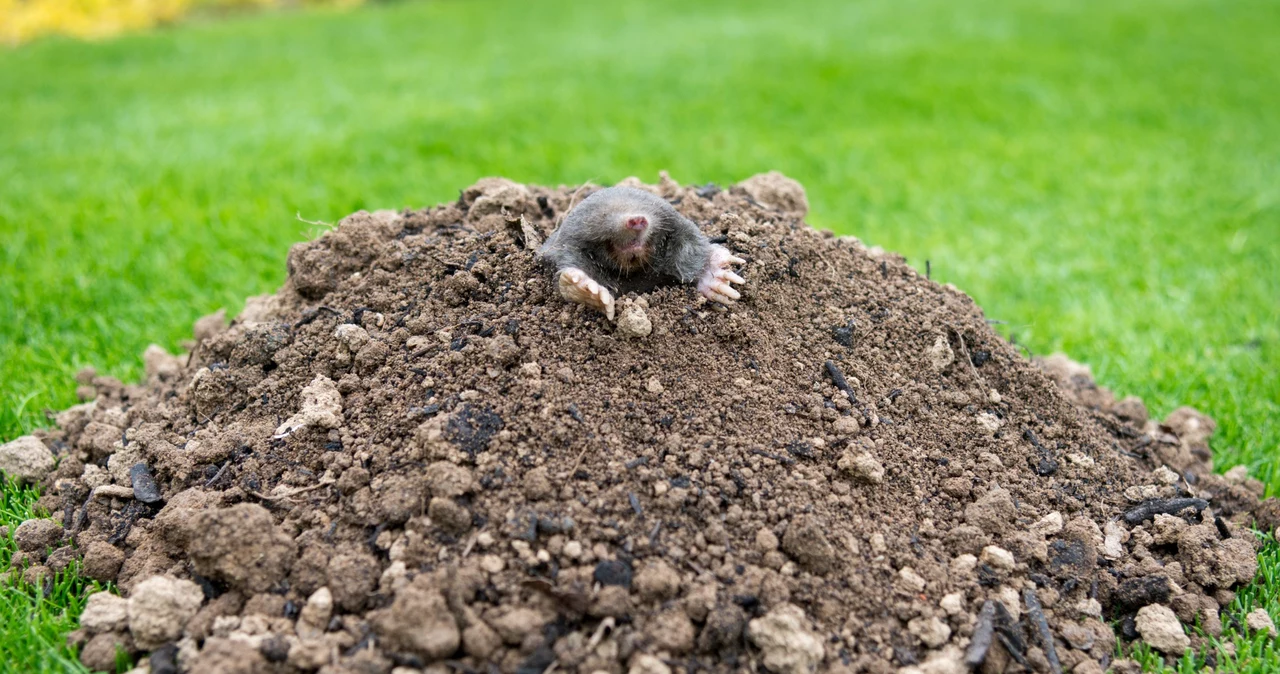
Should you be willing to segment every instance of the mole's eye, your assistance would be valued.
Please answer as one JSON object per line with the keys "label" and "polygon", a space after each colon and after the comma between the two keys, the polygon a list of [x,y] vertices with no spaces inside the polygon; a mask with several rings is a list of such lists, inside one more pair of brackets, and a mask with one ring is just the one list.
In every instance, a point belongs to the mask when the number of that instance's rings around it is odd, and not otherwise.
{"label": "mole's eye", "polygon": [[625,225],[628,229],[639,232],[645,229],[648,225],[648,220],[642,216],[634,216],[627,219]]}

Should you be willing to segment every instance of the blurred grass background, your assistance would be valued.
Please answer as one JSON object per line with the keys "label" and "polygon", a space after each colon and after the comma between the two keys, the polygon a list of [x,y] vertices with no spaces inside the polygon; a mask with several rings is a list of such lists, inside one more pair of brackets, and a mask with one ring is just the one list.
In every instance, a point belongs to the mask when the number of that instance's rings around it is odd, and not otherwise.
{"label": "blurred grass background", "polygon": [[[175,350],[195,318],[281,284],[287,247],[313,229],[297,219],[335,221],[355,209],[421,207],[444,201],[484,174],[548,184],[655,177],[662,168],[683,182],[732,181],[777,168],[807,185],[814,223],[895,250],[969,293],[1031,354],[1061,350],[1093,366],[1101,384],[1143,397],[1157,416],[1189,403],[1220,421],[1213,445],[1222,469],[1242,462],[1275,493],[1280,486],[1280,85],[1280,3],[1270,1],[1132,0],[1121,2],[1038,0],[815,2],[518,3],[448,0],[365,6],[350,12],[273,12],[184,25],[92,44],[54,37],[0,53],[0,440],[46,423],[44,411],[74,404],[74,371],[87,364],[127,380],[138,375],[141,349],[153,341]],[[0,656],[35,670],[62,671],[56,630],[73,624],[75,607],[32,609],[17,591],[0,595],[0,616],[27,610],[34,620],[0,623]],[[1274,650],[1247,648],[1235,671],[1277,671]],[[1275,573],[1258,595],[1277,616]]]}

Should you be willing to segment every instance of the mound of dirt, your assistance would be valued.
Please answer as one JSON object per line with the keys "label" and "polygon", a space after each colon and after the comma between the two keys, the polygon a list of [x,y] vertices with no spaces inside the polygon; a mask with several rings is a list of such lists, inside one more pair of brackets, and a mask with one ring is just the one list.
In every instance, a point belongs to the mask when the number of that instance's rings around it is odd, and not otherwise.
{"label": "mound of dirt", "polygon": [[116,582],[124,599],[94,597],[76,634],[86,665],[105,668],[116,645],[141,653],[151,672],[634,672],[711,671],[842,672],[1102,671],[1116,649],[1109,618],[1173,656],[1200,643],[1183,635],[1177,619],[1220,630],[1219,609],[1257,572],[1251,522],[1262,487],[1239,472],[1211,475],[1211,420],[1188,408],[1155,422],[1136,398],[1117,401],[1080,366],[1058,357],[1037,366],[995,334],[969,296],[919,276],[902,258],[806,227],[804,190],[786,177],[768,173],[730,188],[648,185],[747,262],[741,302],[725,311],[680,286],[622,299],[618,323],[562,301],[530,251],[586,190],[538,188],[491,178],[463,191],[458,202],[423,211],[355,213],[326,234],[289,251],[287,284],[275,295],[252,298],[232,324],[221,314],[198,320],[190,353],[175,357],[153,347],[145,354],[147,381],[135,387],[85,372],[87,402],[57,415],[58,428],[37,436],[59,458],[41,502],[60,522],[18,529],[20,568],[47,570],[82,555],[84,574]]}

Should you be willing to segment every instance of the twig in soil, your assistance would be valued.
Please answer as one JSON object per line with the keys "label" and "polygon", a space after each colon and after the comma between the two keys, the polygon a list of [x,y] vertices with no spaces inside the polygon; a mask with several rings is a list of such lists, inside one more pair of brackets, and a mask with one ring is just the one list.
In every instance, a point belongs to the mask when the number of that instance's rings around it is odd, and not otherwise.
{"label": "twig in soil", "polygon": [[1198,498],[1185,498],[1178,498],[1149,500],[1126,512],[1123,517],[1126,523],[1130,525],[1136,525],[1159,514],[1173,515],[1187,508],[1193,508],[1198,512],[1202,510],[1209,505],[1206,500]]}
{"label": "twig in soil", "polygon": [[1056,652],[1053,636],[1048,625],[1040,602],[1034,588],[1029,587],[1024,590],[1024,600],[1028,610],[1028,614],[1035,626],[1049,665],[1051,674],[1061,674],[1062,670],[1061,663]]}
{"label": "twig in soil", "polygon": [[605,631],[613,629],[617,623],[613,617],[605,617],[601,622],[589,640],[585,650],[589,653],[594,651],[595,647],[599,645],[603,638]]}
{"label": "twig in soil", "polygon": [[970,643],[964,657],[964,663],[970,667],[977,667],[983,663],[993,642],[994,636],[995,600],[986,600],[977,618],[977,624],[972,635]]}
{"label": "twig in soil", "polygon": [[926,259],[926,279],[931,281],[931,260]]}
{"label": "twig in soil", "polygon": [[964,339],[963,335],[959,329],[951,325],[946,326],[954,331],[960,344],[965,360],[968,364],[971,372],[977,381],[981,383],[984,388],[988,388],[985,380],[978,373]]}
{"label": "twig in soil", "polygon": [[461,558],[465,559],[469,554],[472,550],[477,540],[478,535],[473,535],[469,537],[469,538],[465,546],[460,555]]}
{"label": "twig in soil", "polygon": [[589,448],[588,446],[581,451],[575,460],[575,462],[570,470],[566,479],[572,479],[577,472],[581,462]]}
{"label": "twig in soil", "polygon": [[834,385],[840,390],[846,393],[851,403],[856,404],[857,400],[843,373],[835,363],[830,360],[826,360],[823,365]]}
{"label": "twig in soil", "polygon": [[649,545],[650,549],[655,548],[661,531],[662,523],[660,519],[655,525],[649,537]]}
{"label": "twig in soil", "polygon": [[204,483],[204,487],[207,488],[216,483],[225,473],[231,464],[231,460],[229,458],[211,478]]}

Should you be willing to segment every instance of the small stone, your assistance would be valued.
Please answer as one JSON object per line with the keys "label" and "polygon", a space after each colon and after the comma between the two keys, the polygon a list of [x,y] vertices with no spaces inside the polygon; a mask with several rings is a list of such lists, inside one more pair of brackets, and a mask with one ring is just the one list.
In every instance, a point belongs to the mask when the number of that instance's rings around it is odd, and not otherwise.
{"label": "small stone", "polygon": [[1082,453],[1069,453],[1066,458],[1070,462],[1085,468],[1095,466],[1095,460],[1091,457]]}
{"label": "small stone", "polygon": [[1138,611],[1135,623],[1137,631],[1145,642],[1154,648],[1168,654],[1178,656],[1184,653],[1190,646],[1190,641],[1177,617],[1169,607],[1158,604],[1152,604],[1142,608]]}
{"label": "small stone", "polygon": [[1002,423],[996,415],[990,413],[984,412],[977,415],[976,419],[979,426],[989,433],[993,434],[999,431]]}
{"label": "small stone", "polygon": [[0,446],[0,471],[9,476],[28,484],[37,482],[55,468],[55,459],[53,453],[36,437],[28,435],[19,437]]}
{"label": "small stone", "polygon": [[1117,521],[1112,520],[1106,523],[1104,527],[1104,540],[1102,548],[1102,555],[1109,560],[1120,560],[1125,554],[1125,549],[1123,544],[1127,537],[1128,533],[1124,526]]}
{"label": "small stone", "polygon": [[143,581],[134,587],[129,602],[129,628],[139,648],[152,650],[178,638],[188,622],[199,609],[204,597],[200,587],[193,582],[165,576],[154,576]]}
{"label": "small stone", "polygon": [[80,626],[90,634],[97,634],[105,632],[123,631],[128,628],[129,620],[128,612],[129,601],[116,595],[104,591],[95,593],[89,596],[80,617]]}
{"label": "small stone", "polygon": [[646,312],[641,308],[633,304],[624,308],[616,323],[617,332],[624,337],[637,339],[649,336],[652,331],[652,324]]}
{"label": "small stone", "polygon": [[908,630],[917,637],[927,646],[931,648],[936,648],[947,642],[951,634],[951,628],[937,617],[918,617],[908,622]]}
{"label": "small stone", "polygon": [[949,565],[950,572],[954,575],[960,576],[964,576],[970,573],[976,568],[978,560],[975,555],[964,553],[954,558]]}
{"label": "small stone", "polygon": [[1275,625],[1267,611],[1263,608],[1258,608],[1247,614],[1245,619],[1246,625],[1250,630],[1257,631],[1265,631],[1270,635],[1274,636],[1276,633]]}
{"label": "small stone", "polygon": [[912,567],[903,567],[898,574],[903,585],[910,591],[914,593],[922,592],[925,588],[927,583]]}
{"label": "small stone", "polygon": [[755,646],[761,650],[763,664],[766,669],[777,674],[810,674],[821,663],[825,653],[822,638],[808,628],[806,618],[802,609],[790,604],[781,604],[762,617],[749,621],[747,629],[747,636]]}
{"label": "small stone", "polygon": [[334,381],[322,374],[316,376],[302,391],[302,403],[298,412],[287,420],[276,429],[275,438],[286,437],[305,428],[313,426],[328,429],[338,428],[342,422],[342,397]]}
{"label": "small stone", "polygon": [[[1152,474],[1158,483],[1169,485],[1175,484],[1181,479],[1178,473],[1166,466],[1162,465],[1155,469]],[[1244,468],[1242,465],[1236,468]]]}
{"label": "small stone", "polygon": [[954,353],[950,346],[946,337],[940,335],[937,336],[933,345],[926,350],[926,358],[934,370],[940,371],[944,369],[954,361]]}
{"label": "small stone", "polygon": [[884,554],[887,550],[887,545],[885,537],[882,533],[876,532],[871,535],[868,541],[871,549],[874,554]]}
{"label": "small stone", "polygon": [[960,614],[964,608],[964,602],[963,595],[958,592],[945,595],[940,601],[939,605],[947,614],[952,616]]}
{"label": "small stone", "polygon": [[1000,547],[992,545],[983,548],[979,558],[981,562],[995,569],[1007,571],[1014,569],[1016,565],[1016,561],[1012,553]]}
{"label": "small stone", "polygon": [[43,555],[45,549],[59,542],[63,535],[63,529],[61,525],[49,519],[31,519],[21,523],[14,532],[14,540],[18,548],[24,552]]}
{"label": "small stone", "polygon": [[837,463],[837,467],[842,471],[858,481],[868,484],[882,484],[885,470],[882,464],[867,452],[861,452],[845,451]]}
{"label": "small stone", "polygon": [[318,637],[326,631],[333,611],[333,597],[328,587],[322,587],[311,594],[301,611],[296,626],[296,631],[299,638],[306,639]]}
{"label": "small stone", "polygon": [[129,475],[134,497],[138,501],[149,504],[160,502],[163,498],[150,468],[144,463],[138,462],[129,469]]}
{"label": "small stone", "polygon": [[479,563],[482,570],[488,573],[493,574],[501,573],[505,568],[505,561],[501,556],[491,554],[482,556]]}
{"label": "small stone", "polygon": [[659,394],[663,393],[665,389],[658,378],[656,376],[648,378],[646,385],[646,388],[650,393]]}
{"label": "small stone", "polygon": [[1049,513],[1029,527],[1032,532],[1040,535],[1046,537],[1054,535],[1062,531],[1064,524],[1064,517],[1058,512],[1054,511]]}

